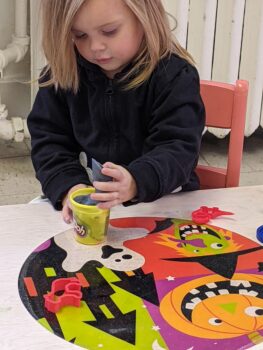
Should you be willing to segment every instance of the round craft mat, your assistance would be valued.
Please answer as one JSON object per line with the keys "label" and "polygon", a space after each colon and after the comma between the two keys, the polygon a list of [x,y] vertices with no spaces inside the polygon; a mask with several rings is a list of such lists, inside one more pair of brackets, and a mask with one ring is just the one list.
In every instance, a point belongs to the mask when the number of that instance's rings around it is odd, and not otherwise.
{"label": "round craft mat", "polygon": [[[261,247],[254,242],[236,233],[210,225],[196,225],[190,220],[149,217],[111,219],[107,239],[104,243],[94,246],[83,245],[75,241],[72,228],[49,239],[34,250],[26,260],[21,269],[19,277],[19,294],[24,305],[31,315],[44,327],[67,341],[87,349],[124,350],[155,350],[170,349],[183,350],[191,349],[200,350],[207,348],[233,350],[254,344],[252,333],[257,335],[257,341],[261,340],[263,300],[263,277],[259,271],[259,264],[262,259]],[[44,304],[44,295],[50,292],[53,280],[74,277],[80,282],[82,295],[80,307],[67,305],[55,313],[48,311]],[[240,306],[234,305],[233,297],[242,306],[249,298],[249,305],[258,308],[258,314],[254,314],[253,333],[249,326],[252,315],[237,314],[240,310]],[[216,321],[205,324],[205,317],[196,317],[202,306],[205,310],[208,301],[211,314]],[[237,330],[236,319],[247,325],[245,330]],[[224,310],[221,314],[222,321],[216,314],[216,307],[220,304]],[[220,321],[227,323],[229,327],[225,329],[218,325]],[[56,293],[58,301],[63,292]]]}

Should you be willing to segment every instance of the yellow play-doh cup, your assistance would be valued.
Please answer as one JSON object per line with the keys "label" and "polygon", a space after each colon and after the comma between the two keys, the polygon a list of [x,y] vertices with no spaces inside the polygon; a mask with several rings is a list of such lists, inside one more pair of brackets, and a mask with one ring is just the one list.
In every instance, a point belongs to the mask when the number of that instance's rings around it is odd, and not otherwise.
{"label": "yellow play-doh cup", "polygon": [[109,209],[100,209],[95,205],[91,205],[81,204],[74,200],[77,196],[88,195],[96,191],[94,188],[84,188],[74,191],[69,197],[73,214],[74,230],[74,235],[76,240],[80,243],[88,245],[92,245],[101,243],[105,241],[108,228],[110,211]]}

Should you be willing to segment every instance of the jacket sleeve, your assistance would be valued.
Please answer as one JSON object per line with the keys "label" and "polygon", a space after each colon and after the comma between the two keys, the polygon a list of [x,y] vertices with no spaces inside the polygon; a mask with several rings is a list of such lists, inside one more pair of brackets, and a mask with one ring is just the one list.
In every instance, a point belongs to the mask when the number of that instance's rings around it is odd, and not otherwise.
{"label": "jacket sleeve", "polygon": [[37,178],[41,183],[43,192],[50,200],[56,209],[61,209],[61,202],[64,196],[71,187],[79,183],[90,184],[86,171],[79,162],[79,154],[81,150],[74,136],[71,123],[70,115],[67,104],[65,93],[60,90],[56,91],[54,87],[40,87],[31,112],[28,117],[28,126],[31,137],[31,144],[32,148],[31,155]]}
{"label": "jacket sleeve", "polygon": [[127,168],[133,176],[137,184],[138,194],[137,198],[139,202],[147,202],[155,200],[166,194],[170,193],[181,186],[183,190],[191,190],[199,188],[199,182],[194,170],[198,161],[202,132],[204,128],[205,118],[204,106],[200,94],[200,90],[199,77],[196,69],[189,64],[185,63],[179,71],[170,64],[160,69],[155,74],[155,78],[149,83],[156,85],[153,89],[155,92],[154,100],[147,124],[147,136],[144,143],[144,152],[142,156],[129,164]]}

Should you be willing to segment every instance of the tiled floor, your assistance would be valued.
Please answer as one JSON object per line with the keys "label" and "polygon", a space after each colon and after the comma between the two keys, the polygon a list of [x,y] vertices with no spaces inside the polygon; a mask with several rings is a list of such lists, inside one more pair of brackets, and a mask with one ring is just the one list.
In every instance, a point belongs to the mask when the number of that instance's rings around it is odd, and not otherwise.
{"label": "tiled floor", "polygon": [[[28,140],[22,143],[11,143],[0,140],[0,205],[20,203],[26,203],[40,194],[41,194],[41,187],[36,179],[30,158],[30,149]],[[263,184],[263,130],[259,130],[250,137],[245,139],[240,185],[242,186]],[[218,166],[226,164],[226,156],[227,138],[223,139],[219,139],[210,134],[206,134],[203,140],[200,162],[204,164],[209,164],[213,166]]]}

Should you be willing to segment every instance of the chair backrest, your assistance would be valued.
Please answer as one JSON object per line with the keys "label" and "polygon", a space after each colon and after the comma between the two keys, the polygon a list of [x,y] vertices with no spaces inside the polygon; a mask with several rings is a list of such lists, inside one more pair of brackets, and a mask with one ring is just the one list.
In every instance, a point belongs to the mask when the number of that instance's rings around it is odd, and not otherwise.
{"label": "chair backrest", "polygon": [[230,136],[229,141],[227,167],[225,168],[219,168],[210,166],[200,165],[197,166],[196,171],[200,180],[201,189],[210,188],[215,188],[234,187],[239,186],[240,171],[243,151],[244,134],[246,111],[248,88],[248,82],[244,80],[237,80],[235,84],[221,83],[210,81],[201,80],[201,94],[206,110],[206,126],[208,127],[223,128],[230,129]]}

